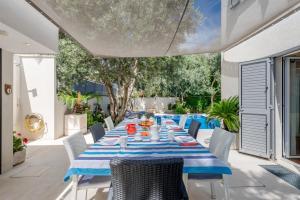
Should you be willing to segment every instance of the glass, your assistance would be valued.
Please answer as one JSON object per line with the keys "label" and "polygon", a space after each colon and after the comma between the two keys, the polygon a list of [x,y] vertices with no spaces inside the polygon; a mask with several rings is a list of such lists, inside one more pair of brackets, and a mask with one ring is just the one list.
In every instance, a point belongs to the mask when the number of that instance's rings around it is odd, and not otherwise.
{"label": "glass", "polygon": [[291,60],[290,67],[290,84],[289,82],[290,88],[289,87],[290,93],[289,95],[290,97],[290,108],[289,112],[290,124],[290,155],[293,156],[300,155],[300,103],[300,61],[298,60]]}
{"label": "glass", "polygon": [[127,146],[128,140],[128,136],[121,136],[120,139],[120,146],[122,151],[124,151]]}

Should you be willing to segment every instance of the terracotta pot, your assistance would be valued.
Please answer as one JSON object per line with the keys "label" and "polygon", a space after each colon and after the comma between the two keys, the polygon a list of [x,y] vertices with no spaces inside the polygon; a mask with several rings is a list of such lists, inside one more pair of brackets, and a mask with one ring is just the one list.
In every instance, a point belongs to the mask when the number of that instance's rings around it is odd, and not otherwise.
{"label": "terracotta pot", "polygon": [[22,149],[24,150],[16,152],[13,154],[13,166],[17,165],[24,162],[26,158],[26,149]]}

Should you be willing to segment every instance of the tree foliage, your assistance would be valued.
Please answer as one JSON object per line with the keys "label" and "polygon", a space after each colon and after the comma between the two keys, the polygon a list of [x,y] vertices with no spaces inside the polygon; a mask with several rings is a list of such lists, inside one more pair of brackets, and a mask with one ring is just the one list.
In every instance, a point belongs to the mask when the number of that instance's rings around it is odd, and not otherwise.
{"label": "tree foliage", "polygon": [[92,81],[104,84],[110,101],[110,114],[115,121],[122,120],[129,105],[129,101],[134,91],[141,93],[145,96],[169,96],[178,97],[182,100],[192,96],[197,96],[206,102],[199,106],[206,107],[220,97],[220,54],[214,54],[166,57],[140,58],[98,58],[94,57],[67,36],[61,33],[59,45],[59,53],[57,56],[57,70],[58,90],[61,92],[67,92],[71,94],[74,84],[87,81]]}

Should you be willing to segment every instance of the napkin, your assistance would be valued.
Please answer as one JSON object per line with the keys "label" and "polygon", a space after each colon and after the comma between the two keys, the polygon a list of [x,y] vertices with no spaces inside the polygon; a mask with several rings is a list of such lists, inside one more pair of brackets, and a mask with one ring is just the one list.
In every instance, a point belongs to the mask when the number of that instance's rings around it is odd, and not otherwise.
{"label": "napkin", "polygon": [[193,137],[189,136],[177,136],[176,135],[175,140],[179,145],[184,146],[193,146],[198,145],[198,143]]}
{"label": "napkin", "polygon": [[105,138],[101,140],[100,143],[101,145],[108,146],[113,146],[119,143],[119,138]]}

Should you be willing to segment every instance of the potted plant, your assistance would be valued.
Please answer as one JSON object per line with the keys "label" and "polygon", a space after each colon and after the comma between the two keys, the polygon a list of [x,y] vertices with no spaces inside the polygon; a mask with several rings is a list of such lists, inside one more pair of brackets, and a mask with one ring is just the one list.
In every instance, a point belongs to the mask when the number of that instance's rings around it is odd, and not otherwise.
{"label": "potted plant", "polygon": [[67,107],[67,110],[65,114],[65,125],[64,123],[65,131],[65,135],[71,135],[79,132],[83,134],[87,132],[87,115],[86,110],[87,102],[87,98],[86,96],[82,96],[80,92],[72,92],[70,93],[61,93],[59,96],[61,100],[62,100]]}
{"label": "potted plant", "polygon": [[21,133],[16,133],[14,130],[13,135],[13,166],[14,166],[21,163],[25,161],[26,157],[26,145],[28,142],[28,138],[24,137],[23,137]]}
{"label": "potted plant", "polygon": [[208,120],[215,118],[221,121],[221,127],[225,130],[234,133],[236,133],[236,139],[232,146],[233,149],[238,149],[239,145],[239,129],[240,125],[239,120],[239,101],[237,96],[234,96],[227,99],[224,99],[217,103],[214,103],[210,108],[208,112]]}

